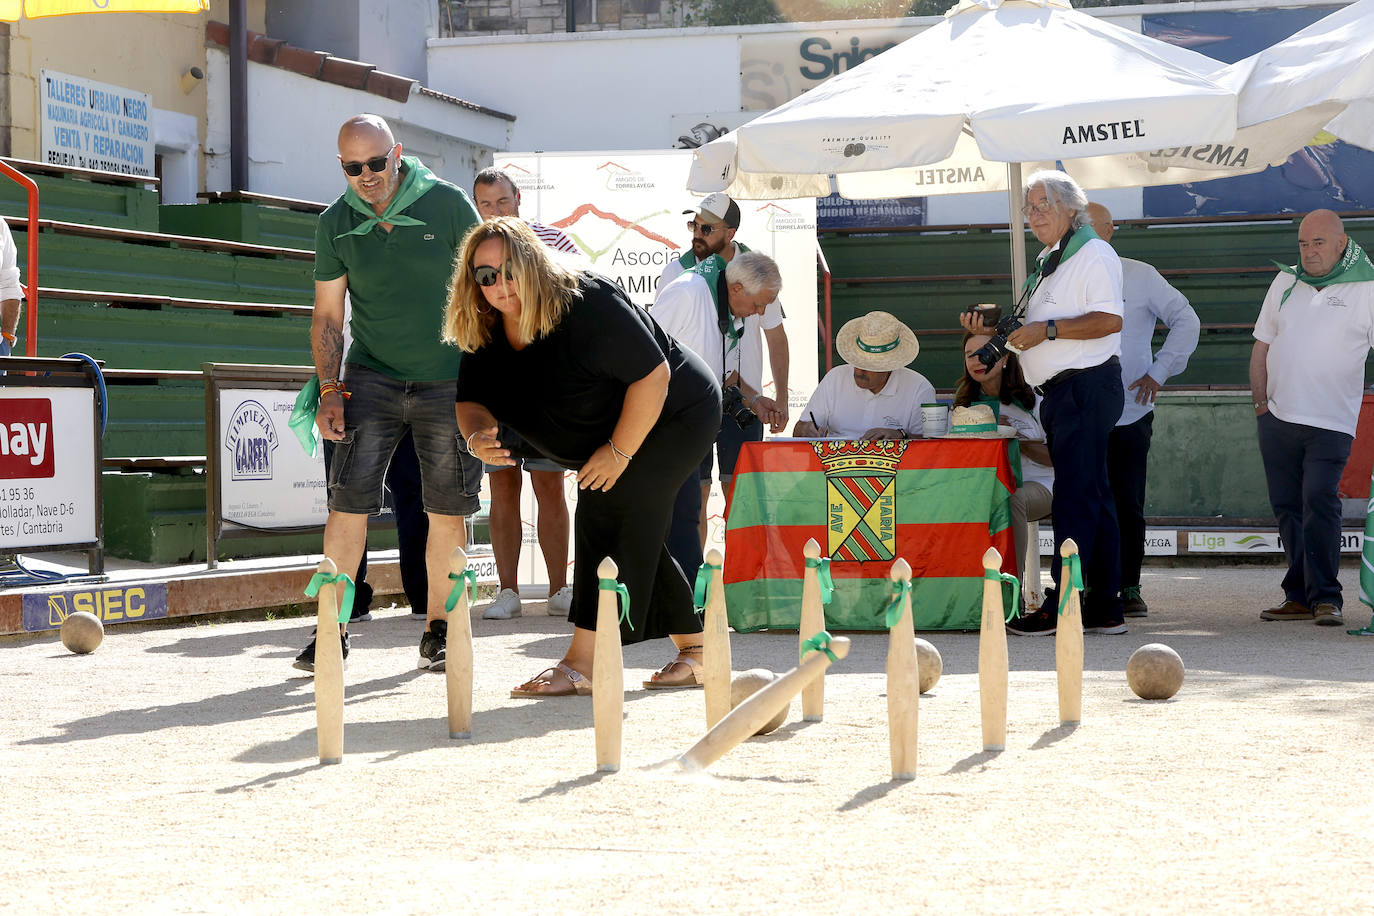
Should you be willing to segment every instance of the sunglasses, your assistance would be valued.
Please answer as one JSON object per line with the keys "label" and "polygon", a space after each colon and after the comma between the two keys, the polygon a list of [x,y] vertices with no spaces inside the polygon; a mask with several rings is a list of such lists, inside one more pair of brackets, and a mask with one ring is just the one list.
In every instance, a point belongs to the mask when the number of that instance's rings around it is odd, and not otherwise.
{"label": "sunglasses", "polygon": [[703,237],[708,237],[717,229],[721,226],[697,222],[696,220],[687,222],[687,228],[694,233],[700,232]]}
{"label": "sunglasses", "polygon": [[[381,173],[387,169],[391,154],[397,146],[393,145],[385,154],[366,160],[366,166],[372,173]],[[356,178],[362,174],[364,163],[360,162],[342,162],[342,168],[346,175]]]}
{"label": "sunglasses", "polygon": [[[472,268],[474,280],[480,287],[489,287],[496,284],[502,272],[499,268],[487,265],[477,265]],[[511,268],[511,262],[508,258],[504,265],[504,276],[507,281],[513,281],[513,276]]]}

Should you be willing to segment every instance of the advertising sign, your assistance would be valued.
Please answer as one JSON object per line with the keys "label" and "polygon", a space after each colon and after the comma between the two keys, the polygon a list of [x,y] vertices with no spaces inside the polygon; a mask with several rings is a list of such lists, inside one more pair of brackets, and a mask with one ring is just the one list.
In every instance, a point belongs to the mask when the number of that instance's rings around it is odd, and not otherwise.
{"label": "advertising sign", "polygon": [[40,72],[39,99],[42,161],[50,164],[146,176],[155,175],[155,138],[153,132],[153,103],[149,94],[42,68]]}
{"label": "advertising sign", "polygon": [[[1175,556],[1179,554],[1178,541],[1178,534],[1176,530],[1149,528],[1146,533],[1144,543],[1144,556]],[[1042,525],[1039,528],[1039,552],[1042,557],[1051,557],[1055,552],[1053,528]]]}
{"label": "advertising sign", "polygon": [[160,582],[143,583],[110,583],[54,592],[25,593],[22,600],[22,621],[24,630],[32,632],[59,628],[70,614],[84,611],[94,614],[105,624],[149,620],[167,617],[167,584]]}
{"label": "advertising sign", "polygon": [[322,526],[328,518],[327,491],[322,457],[309,458],[287,426],[297,393],[295,389],[223,388],[218,391],[220,424],[218,446],[221,517],[224,521],[259,528],[284,528]]}
{"label": "advertising sign", "polygon": [[93,543],[97,540],[93,388],[26,387],[0,389],[0,550]]}

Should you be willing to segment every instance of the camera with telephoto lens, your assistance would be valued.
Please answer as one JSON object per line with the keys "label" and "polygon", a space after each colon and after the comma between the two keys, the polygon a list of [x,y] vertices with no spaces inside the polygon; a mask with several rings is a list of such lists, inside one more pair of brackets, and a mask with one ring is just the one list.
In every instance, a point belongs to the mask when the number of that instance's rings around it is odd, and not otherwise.
{"label": "camera with telephoto lens", "polygon": [[[990,370],[1008,351],[1007,337],[1023,325],[1022,320],[1014,312],[996,321],[991,338],[973,354]],[[988,318],[997,316],[998,309],[990,316],[980,310],[988,308],[975,306],[969,310],[975,314],[984,314],[984,323],[988,325]]]}
{"label": "camera with telephoto lens", "polygon": [[755,413],[745,404],[742,392],[736,384],[722,388],[722,407],[723,415],[732,418],[741,429],[748,429],[755,419]]}

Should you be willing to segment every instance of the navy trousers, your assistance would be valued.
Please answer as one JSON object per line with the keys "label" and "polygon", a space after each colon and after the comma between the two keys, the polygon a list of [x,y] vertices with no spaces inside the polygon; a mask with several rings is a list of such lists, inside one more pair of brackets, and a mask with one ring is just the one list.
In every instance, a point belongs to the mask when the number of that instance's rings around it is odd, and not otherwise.
{"label": "navy trousers", "polygon": [[1114,427],[1108,439],[1108,470],[1121,539],[1121,583],[1123,587],[1139,587],[1146,529],[1145,506],[1147,461],[1152,438],[1153,410],[1133,423]]}

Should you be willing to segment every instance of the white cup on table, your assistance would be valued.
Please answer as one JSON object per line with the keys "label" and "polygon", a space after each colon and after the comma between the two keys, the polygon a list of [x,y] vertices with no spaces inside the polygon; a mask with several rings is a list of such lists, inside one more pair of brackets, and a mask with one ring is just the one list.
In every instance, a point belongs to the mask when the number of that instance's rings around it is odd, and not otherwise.
{"label": "white cup on table", "polygon": [[922,435],[927,438],[943,436],[948,434],[950,410],[947,404],[936,403],[922,404],[921,410],[923,426]]}

